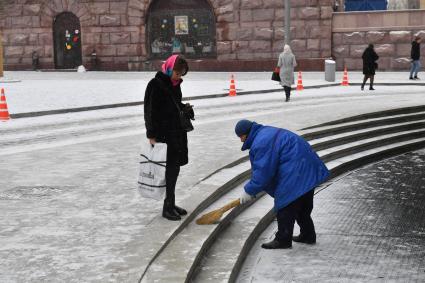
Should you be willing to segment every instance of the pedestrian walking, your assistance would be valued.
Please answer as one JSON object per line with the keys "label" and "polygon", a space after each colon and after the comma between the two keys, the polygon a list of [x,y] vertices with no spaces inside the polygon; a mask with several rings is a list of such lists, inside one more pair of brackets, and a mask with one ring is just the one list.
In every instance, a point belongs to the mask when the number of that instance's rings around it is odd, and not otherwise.
{"label": "pedestrian walking", "polygon": [[[288,130],[259,124],[248,120],[240,120],[235,127],[235,132],[243,143],[242,150],[248,150],[252,169],[251,179],[245,186],[240,199],[241,205],[248,202],[263,190],[274,198],[274,209],[277,214],[278,230],[273,241],[263,244],[261,248],[270,249],[286,249],[292,247],[292,241],[310,244],[316,243],[316,234],[311,214],[313,206],[314,189],[328,178],[329,172],[324,163],[303,138]],[[295,220],[300,227],[300,235],[293,238],[293,231]]]}
{"label": "pedestrian walking", "polygon": [[361,86],[361,90],[364,90],[364,87],[368,79],[370,78],[370,85],[369,90],[376,90],[373,88],[375,72],[378,66],[377,62],[376,61],[380,58],[377,54],[374,49],[374,45],[370,43],[363,53],[362,57],[363,61],[363,71],[364,77],[363,82]]}
{"label": "pedestrian walking", "polygon": [[418,73],[421,67],[420,58],[420,47],[421,39],[419,36],[415,36],[415,38],[413,42],[412,41],[411,54],[411,58],[412,62],[409,79],[412,80],[418,80]]}
{"label": "pedestrian walking", "polygon": [[38,51],[33,51],[32,54],[32,67],[33,71],[37,71],[39,68],[39,56],[37,52]]}
{"label": "pedestrian walking", "polygon": [[294,83],[294,69],[297,65],[297,63],[294,55],[289,45],[285,45],[284,47],[284,51],[279,55],[278,62],[277,66],[280,68],[280,73],[279,73],[281,81],[280,82],[284,89],[286,97],[286,102],[290,102],[291,87]]}
{"label": "pedestrian walking", "polygon": [[147,137],[153,146],[157,142],[167,143],[166,178],[166,196],[164,203],[162,216],[173,221],[180,220],[182,215],[186,215],[188,211],[175,205],[175,187],[180,171],[180,167],[188,163],[188,151],[187,132],[182,126],[180,116],[180,109],[186,115],[192,119],[194,118],[194,113],[191,105],[182,103],[182,94],[180,86],[183,80],[180,78],[187,73],[189,69],[187,61],[183,58],[177,55],[173,55],[167,59],[162,68],[148,84],[146,89],[144,101],[144,115]]}

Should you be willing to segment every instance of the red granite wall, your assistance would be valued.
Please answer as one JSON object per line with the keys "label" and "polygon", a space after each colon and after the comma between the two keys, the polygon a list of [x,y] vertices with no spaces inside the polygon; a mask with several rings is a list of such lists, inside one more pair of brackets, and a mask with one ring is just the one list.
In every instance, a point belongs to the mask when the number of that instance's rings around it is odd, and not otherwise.
{"label": "red granite wall", "polygon": [[[31,65],[31,55],[34,50],[39,54],[41,67],[45,69],[54,69],[54,57],[52,27],[54,17],[64,11],[70,11],[78,17],[81,23],[83,64],[90,68],[90,54],[94,48],[101,62],[101,68],[105,70],[139,70],[153,67],[159,63],[149,61],[146,45],[146,32],[145,25],[148,8],[153,0],[12,0],[4,6],[5,16],[0,18],[0,27],[2,31],[6,69],[29,69]],[[284,34],[284,0],[209,0],[216,18],[217,58],[194,64],[195,69],[206,70],[271,70],[276,63],[278,55],[283,48]],[[293,0],[291,15],[292,25],[291,32],[293,49],[303,69],[322,69],[324,58],[331,56],[332,12],[332,0]]]}
{"label": "red granite wall", "polygon": [[[351,70],[362,70],[362,53],[369,43],[374,44],[375,50],[380,57],[378,64],[380,70],[409,70],[411,62],[410,58],[411,46],[414,36],[419,35],[425,40],[425,10],[369,12],[340,13],[334,14],[333,25],[333,44],[332,54],[337,63],[337,69],[342,70],[344,66]],[[422,47],[421,54],[425,54],[425,44],[421,44]],[[422,56],[422,65],[425,65],[425,56]]]}

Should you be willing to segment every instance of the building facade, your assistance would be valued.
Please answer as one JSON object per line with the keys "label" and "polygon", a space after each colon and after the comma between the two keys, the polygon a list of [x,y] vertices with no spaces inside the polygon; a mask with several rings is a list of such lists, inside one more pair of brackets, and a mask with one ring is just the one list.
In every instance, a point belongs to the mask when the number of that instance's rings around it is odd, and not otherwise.
{"label": "building facade", "polygon": [[[81,64],[92,70],[156,70],[164,59],[173,54],[182,54],[189,59],[192,70],[215,71],[249,71],[272,70],[283,47],[285,37],[284,26],[285,0],[68,0],[0,0],[0,28],[4,53],[4,65],[6,70],[26,70],[35,67],[43,69],[73,69]],[[384,63],[380,65],[385,70],[406,68],[409,64],[409,44],[416,34],[425,35],[425,10],[367,12],[335,13],[335,2],[344,5],[344,0],[291,0],[291,44],[301,70],[321,70],[325,59],[332,57],[337,60],[338,70],[346,66],[353,69],[361,69],[361,54],[367,43],[374,43],[385,59]],[[396,1],[405,5],[420,5],[422,1]]]}
{"label": "building facade", "polygon": [[[202,70],[259,70],[270,69],[276,64],[277,56],[283,50],[284,34],[284,0],[86,0],[3,0],[3,14],[0,19],[6,69],[11,70],[31,69],[34,57],[38,59],[39,67],[45,69],[66,69],[73,68],[81,64],[89,68],[105,70],[143,70],[155,68],[159,61],[174,53],[180,53],[190,59],[192,68]],[[310,69],[321,68],[322,59],[331,56],[331,32],[332,0],[304,0],[293,1],[291,14],[292,24],[291,32],[293,48],[301,63]]]}

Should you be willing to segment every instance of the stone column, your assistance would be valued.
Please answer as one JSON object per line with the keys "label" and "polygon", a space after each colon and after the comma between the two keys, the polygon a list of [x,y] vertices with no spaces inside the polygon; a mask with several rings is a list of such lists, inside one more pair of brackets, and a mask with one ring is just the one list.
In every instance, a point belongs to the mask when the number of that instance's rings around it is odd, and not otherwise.
{"label": "stone column", "polygon": [[285,0],[284,4],[285,10],[285,44],[291,45],[290,44],[291,40],[290,35],[290,19],[291,11],[290,13],[291,5],[291,1],[289,0]]}
{"label": "stone column", "polygon": [[2,39],[2,35],[0,31],[0,78],[3,77],[3,54]]}

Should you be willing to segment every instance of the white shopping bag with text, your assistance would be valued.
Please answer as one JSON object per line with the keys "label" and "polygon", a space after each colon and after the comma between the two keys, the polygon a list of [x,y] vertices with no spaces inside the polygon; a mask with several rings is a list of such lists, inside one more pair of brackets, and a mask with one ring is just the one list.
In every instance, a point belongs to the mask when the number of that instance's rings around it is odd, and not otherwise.
{"label": "white shopping bag with text", "polygon": [[158,200],[163,200],[166,189],[166,181],[165,174],[166,166],[167,144],[163,143],[156,143],[153,147],[147,140],[147,143],[143,145],[141,153],[140,168],[138,183],[138,190],[143,197],[151,198]]}

